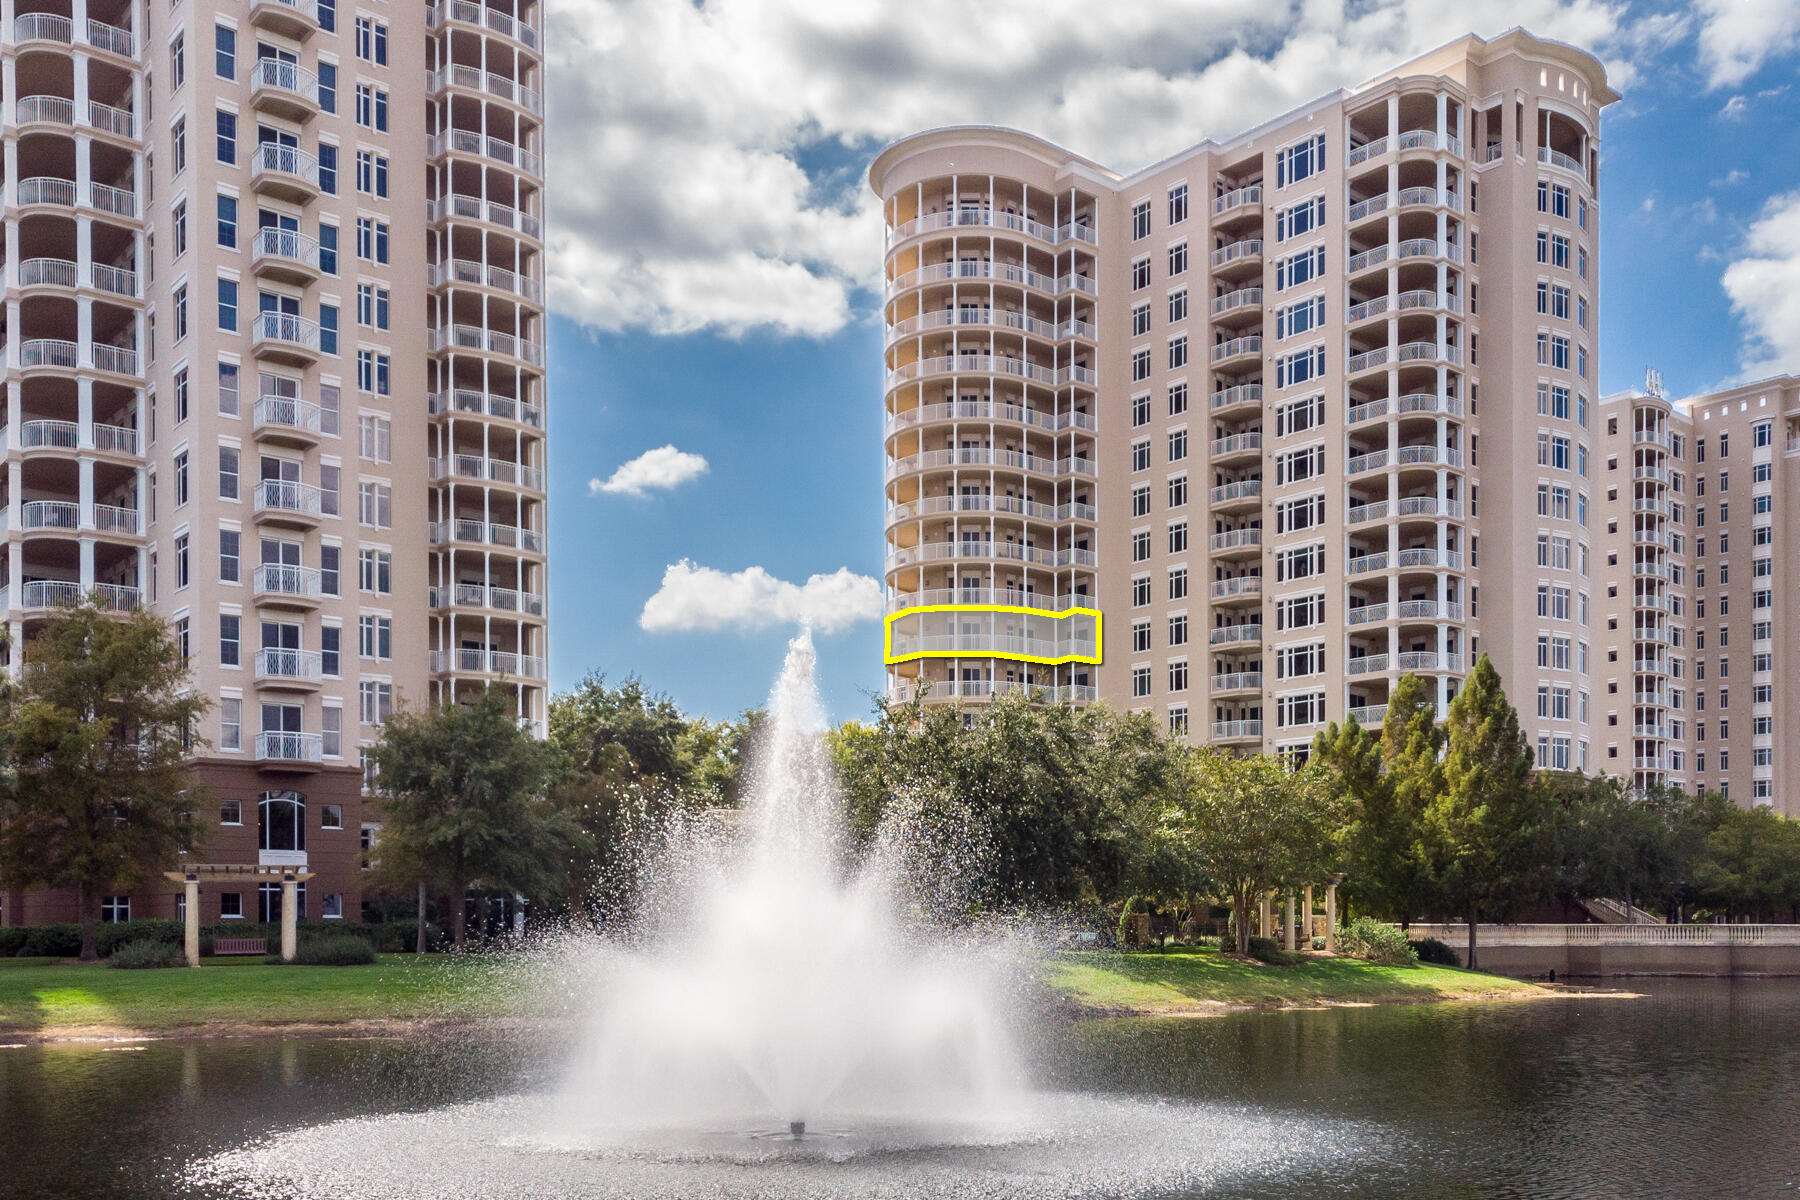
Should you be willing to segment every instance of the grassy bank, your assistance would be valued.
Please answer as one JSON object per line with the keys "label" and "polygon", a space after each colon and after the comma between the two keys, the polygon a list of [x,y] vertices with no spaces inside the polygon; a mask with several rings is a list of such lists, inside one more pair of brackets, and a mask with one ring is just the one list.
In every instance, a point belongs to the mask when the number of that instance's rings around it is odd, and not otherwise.
{"label": "grassy bank", "polygon": [[506,960],[427,957],[383,956],[374,966],[316,967],[266,964],[259,959],[206,959],[199,969],[128,970],[27,959],[0,959],[0,1036],[52,1037],[134,1032],[180,1032],[183,1028],[219,1032],[254,1032],[257,1028],[527,1015],[522,980]]}
{"label": "grassy bank", "polygon": [[1389,967],[1347,958],[1310,957],[1293,967],[1241,961],[1210,948],[1179,947],[1159,953],[1080,952],[1060,955],[1046,964],[1045,982],[1085,1009],[1116,1013],[1168,1014],[1333,1004],[1384,1004],[1467,999],[1524,999],[1549,994],[1547,988],[1498,976],[1438,966]]}

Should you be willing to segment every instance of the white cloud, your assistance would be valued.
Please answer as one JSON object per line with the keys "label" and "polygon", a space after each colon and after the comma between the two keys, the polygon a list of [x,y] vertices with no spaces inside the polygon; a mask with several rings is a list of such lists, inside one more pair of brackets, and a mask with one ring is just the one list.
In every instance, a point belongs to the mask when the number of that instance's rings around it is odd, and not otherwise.
{"label": "white cloud", "polygon": [[596,329],[828,336],[858,317],[859,291],[880,285],[881,237],[878,207],[861,170],[879,144],[944,123],[992,123],[1024,128],[1123,170],[1135,169],[1207,136],[1227,136],[1474,30],[1489,37],[1514,25],[1602,52],[1617,86],[1689,28],[1684,16],[1627,17],[1625,0],[1362,0],[1144,0],[1099,6],[1080,0],[909,0],[708,0],[574,0],[551,8],[546,39],[552,101],[549,156],[556,202],[550,228],[552,296],[557,310]]}
{"label": "white cloud", "polygon": [[1702,67],[1707,71],[1710,88],[1736,87],[1772,59],[1800,50],[1800,0],[1697,0],[1700,14],[1699,50]]}
{"label": "white cloud", "polygon": [[1745,331],[1745,342],[1740,359],[1741,378],[1752,379],[1779,373],[1800,372],[1800,190],[1772,198],[1746,233],[1741,254],[1723,271],[1722,284]]}
{"label": "white cloud", "polygon": [[672,443],[648,451],[622,465],[605,481],[596,478],[590,479],[588,486],[590,496],[605,493],[644,497],[652,490],[668,490],[705,474],[709,468],[707,460],[701,455],[678,450]]}
{"label": "white cloud", "polygon": [[1747,114],[1748,103],[1745,97],[1741,95],[1734,95],[1728,99],[1718,114],[1721,119],[1733,121],[1740,120]]}
{"label": "white cloud", "polygon": [[648,632],[753,631],[779,625],[807,625],[823,633],[833,633],[864,621],[878,620],[882,610],[882,591],[879,581],[841,568],[831,574],[815,574],[799,585],[776,578],[758,565],[730,574],[685,560],[667,567],[659,590],[646,601],[637,623]]}

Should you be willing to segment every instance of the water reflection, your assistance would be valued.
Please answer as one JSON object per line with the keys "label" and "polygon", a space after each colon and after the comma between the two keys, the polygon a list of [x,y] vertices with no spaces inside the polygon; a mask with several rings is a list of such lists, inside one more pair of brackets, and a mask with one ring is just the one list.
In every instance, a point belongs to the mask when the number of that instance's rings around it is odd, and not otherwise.
{"label": "water reflection", "polygon": [[[1517,1197],[1759,1196],[1800,1191],[1800,1119],[1793,1114],[1792,1082],[1800,1077],[1800,987],[1795,981],[1646,982],[1651,999],[1332,1010],[1211,1019],[1088,1023],[1049,1034],[1045,1083],[1053,1089],[1160,1095],[1217,1103],[1222,1114],[1250,1105],[1304,1140],[1310,1128],[1350,1125],[1375,1132],[1374,1150],[1342,1161],[1293,1159],[1282,1178],[1239,1179],[1228,1190],[1234,1196]],[[415,1042],[252,1039],[148,1045],[132,1052],[72,1045],[0,1050],[0,1197],[76,1195],[136,1200],[175,1195],[184,1165],[222,1149],[342,1116],[426,1109],[504,1094],[549,1091],[561,1054],[548,1042],[436,1037]]]}

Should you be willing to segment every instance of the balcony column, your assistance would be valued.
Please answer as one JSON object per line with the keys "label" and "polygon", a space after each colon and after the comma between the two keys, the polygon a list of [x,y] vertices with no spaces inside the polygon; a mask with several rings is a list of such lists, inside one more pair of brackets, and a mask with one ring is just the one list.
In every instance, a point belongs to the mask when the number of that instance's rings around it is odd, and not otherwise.
{"label": "balcony column", "polygon": [[81,351],[86,351],[81,356],[84,366],[93,362],[92,352],[93,339],[92,328],[92,300],[86,296],[77,297],[77,316],[78,320],[76,341]]}
{"label": "balcony column", "polygon": [[[4,140],[0,171],[0,208],[9,209],[17,205],[17,183],[18,179],[17,142],[13,140]],[[12,59],[5,61],[5,100],[0,102],[0,123],[9,123],[12,119],[11,110],[13,89],[12,72]],[[10,30],[12,21],[10,0],[0,0],[7,8],[3,27]],[[7,224],[9,234],[13,232],[16,222]],[[9,253],[8,263],[14,260]]]}
{"label": "balcony column", "polygon": [[[83,536],[78,540],[79,552],[79,570],[81,590],[84,596],[93,590],[96,582],[95,553],[95,544],[92,536]],[[83,505],[84,524],[92,526],[92,505]]]}
{"label": "balcony column", "polygon": [[[76,47],[72,54],[73,108],[74,119],[77,127],[86,122],[89,114],[89,83],[88,72],[91,61],[84,49]],[[77,135],[77,143],[85,139]]]}
{"label": "balcony column", "polygon": [[[22,395],[21,388],[5,382],[4,386],[5,417],[5,443],[3,448],[7,450],[17,450],[20,445],[20,427],[22,419]],[[11,495],[18,496],[19,492],[17,480],[13,479]]]}
{"label": "balcony column", "polygon": [[89,286],[93,281],[93,218],[83,215],[77,215],[77,284],[82,287]]}
{"label": "balcony column", "polygon": [[73,37],[77,45],[81,44],[85,36],[87,17],[87,9],[86,0],[71,0],[71,9]]}
{"label": "balcony column", "polygon": [[[93,381],[83,375],[77,379],[77,405],[78,445],[84,448],[92,448],[95,444],[93,424]],[[87,477],[91,480],[92,461],[83,460],[81,466],[89,472]]]}

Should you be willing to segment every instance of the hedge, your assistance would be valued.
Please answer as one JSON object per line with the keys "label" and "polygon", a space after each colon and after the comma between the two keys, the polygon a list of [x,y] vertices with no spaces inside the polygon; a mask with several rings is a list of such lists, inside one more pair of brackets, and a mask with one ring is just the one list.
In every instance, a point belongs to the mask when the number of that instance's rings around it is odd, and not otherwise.
{"label": "hedge", "polygon": [[[42,926],[0,928],[0,957],[76,958],[80,953],[81,927],[77,923]],[[371,923],[307,920],[296,923],[301,940],[316,935],[349,935],[368,941],[378,953],[410,953],[415,946],[416,926],[410,922]],[[157,942],[179,947],[184,944],[185,928],[181,922],[163,919],[144,919],[126,922],[102,923],[96,929],[96,949],[102,958],[110,957],[119,947],[134,942]],[[280,925],[240,921],[227,921],[201,926],[201,955],[211,955],[214,938],[265,938],[271,948],[279,948],[281,933]],[[440,951],[448,942],[443,930],[433,923],[427,926],[427,949]]]}

